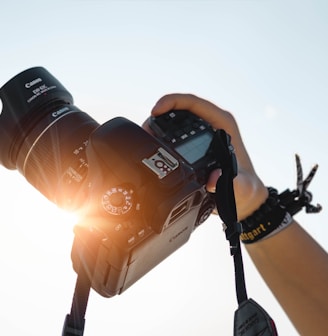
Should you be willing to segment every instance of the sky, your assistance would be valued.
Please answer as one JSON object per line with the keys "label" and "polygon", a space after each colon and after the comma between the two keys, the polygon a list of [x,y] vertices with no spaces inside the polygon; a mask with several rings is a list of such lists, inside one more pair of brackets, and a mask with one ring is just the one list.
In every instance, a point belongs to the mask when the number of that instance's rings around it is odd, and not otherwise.
{"label": "sky", "polygon": [[[123,116],[139,124],[148,117],[152,107],[162,95],[174,92],[193,93],[209,100],[233,113],[238,121],[243,138],[257,172],[266,185],[275,187],[280,191],[296,187],[295,153],[300,154],[305,175],[318,162],[319,170],[310,188],[315,202],[323,205],[323,211],[316,215],[301,213],[296,217],[302,225],[326,250],[328,246],[327,209],[326,203],[328,160],[326,156],[327,132],[328,60],[328,3],[324,0],[293,0],[140,1],[80,0],[32,1],[3,2],[0,12],[0,87],[19,72],[34,66],[44,66],[72,93],[76,105],[101,124],[117,116]],[[120,296],[106,300],[92,290],[86,317],[85,336],[96,335],[207,335],[232,335],[233,313],[237,306],[234,289],[233,265],[219,218],[213,216],[192,234],[188,242]],[[70,254],[76,217],[58,208],[31,186],[19,172],[0,167],[1,202],[0,239],[0,334],[24,336],[60,335],[65,315],[69,312],[76,278],[71,263]],[[244,252],[246,282],[249,296],[261,304],[275,320],[280,334],[293,336],[298,334]]]}

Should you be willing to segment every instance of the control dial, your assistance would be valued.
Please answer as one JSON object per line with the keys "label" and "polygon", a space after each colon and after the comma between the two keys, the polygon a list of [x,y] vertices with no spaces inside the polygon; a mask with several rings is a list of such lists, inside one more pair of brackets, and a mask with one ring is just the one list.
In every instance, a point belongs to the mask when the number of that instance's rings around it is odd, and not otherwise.
{"label": "control dial", "polygon": [[103,194],[102,199],[102,203],[103,207],[109,214],[114,215],[124,215],[130,211],[132,207],[133,203],[132,197],[133,191],[132,189],[128,189],[124,187],[118,186],[120,187],[114,187],[108,190]]}

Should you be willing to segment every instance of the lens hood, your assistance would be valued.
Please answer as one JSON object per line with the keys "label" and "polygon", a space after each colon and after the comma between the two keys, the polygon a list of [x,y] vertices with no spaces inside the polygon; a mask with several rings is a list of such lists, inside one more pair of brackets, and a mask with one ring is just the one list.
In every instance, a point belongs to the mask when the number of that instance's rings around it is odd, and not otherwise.
{"label": "lens hood", "polygon": [[7,82],[0,90],[0,98],[2,102],[2,111],[0,115],[0,164],[9,169],[16,169],[16,154],[25,138],[43,116],[48,112],[47,106],[51,105],[56,102],[69,104],[73,104],[73,99],[71,95],[58,80],[54,77],[43,67],[33,67],[20,73]]}

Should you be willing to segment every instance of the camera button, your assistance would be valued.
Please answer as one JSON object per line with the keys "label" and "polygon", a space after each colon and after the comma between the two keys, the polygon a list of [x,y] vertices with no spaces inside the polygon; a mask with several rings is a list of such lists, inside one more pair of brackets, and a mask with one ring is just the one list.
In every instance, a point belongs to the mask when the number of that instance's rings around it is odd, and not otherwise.
{"label": "camera button", "polygon": [[160,160],[156,160],[155,163],[156,167],[160,168],[164,167],[164,162]]}
{"label": "camera button", "polygon": [[122,230],[123,229],[123,225],[120,223],[116,225],[115,224],[114,230],[118,232]]}
{"label": "camera button", "polygon": [[136,239],[134,235],[129,235],[127,241],[128,244],[131,245],[135,242]]}
{"label": "camera button", "polygon": [[139,238],[142,238],[145,234],[145,229],[141,228],[138,232],[137,234]]}

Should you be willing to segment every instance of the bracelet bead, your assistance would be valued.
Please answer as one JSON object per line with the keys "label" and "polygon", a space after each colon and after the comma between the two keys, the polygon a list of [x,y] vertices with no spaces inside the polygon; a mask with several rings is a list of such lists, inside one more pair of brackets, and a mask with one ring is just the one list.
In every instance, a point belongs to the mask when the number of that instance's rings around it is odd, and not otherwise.
{"label": "bracelet bead", "polygon": [[245,244],[248,244],[256,242],[261,239],[266,238],[275,234],[287,227],[292,221],[292,217],[283,204],[281,204],[277,190],[271,187],[268,187],[269,196],[265,202],[254,213],[242,221],[241,220],[242,232],[239,239]]}

